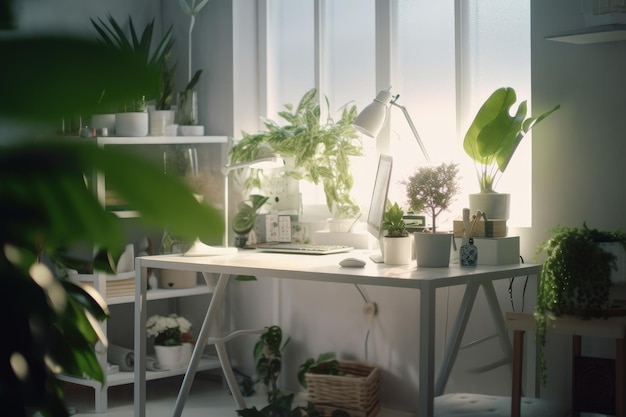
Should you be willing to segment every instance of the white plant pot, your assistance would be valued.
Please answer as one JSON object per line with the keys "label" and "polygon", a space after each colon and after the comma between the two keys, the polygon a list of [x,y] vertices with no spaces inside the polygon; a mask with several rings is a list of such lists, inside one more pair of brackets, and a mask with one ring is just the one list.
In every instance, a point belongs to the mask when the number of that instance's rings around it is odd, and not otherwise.
{"label": "white plant pot", "polygon": [[331,233],[338,232],[349,232],[352,226],[356,221],[356,219],[332,218],[328,219],[329,230]]}
{"label": "white plant pot", "polygon": [[202,125],[179,125],[178,127],[178,131],[180,136],[200,136],[204,135],[204,126]]}
{"label": "white plant pot", "polygon": [[183,365],[181,359],[182,345],[172,346],[166,346],[154,345],[158,365],[160,370],[172,370],[181,368]]}
{"label": "white plant pot", "polygon": [[411,259],[411,250],[412,244],[410,236],[404,237],[383,237],[383,259],[385,264],[396,265],[402,265],[410,263]]}
{"label": "white plant pot", "polygon": [[150,126],[150,136],[165,136],[166,127],[173,125],[175,121],[175,110],[154,110],[149,112]]}
{"label": "white plant pot", "polygon": [[449,267],[452,239],[452,233],[430,233],[414,232],[415,242],[416,258],[418,267]]}
{"label": "white plant pot", "polygon": [[126,112],[122,113],[116,113],[115,118],[115,128],[116,136],[142,137],[148,135],[149,129],[149,116],[147,112]]}
{"label": "white plant pot", "polygon": [[474,214],[479,210],[485,214],[489,220],[509,220],[510,204],[510,194],[502,193],[493,193],[477,193],[469,195],[469,199],[470,213]]}

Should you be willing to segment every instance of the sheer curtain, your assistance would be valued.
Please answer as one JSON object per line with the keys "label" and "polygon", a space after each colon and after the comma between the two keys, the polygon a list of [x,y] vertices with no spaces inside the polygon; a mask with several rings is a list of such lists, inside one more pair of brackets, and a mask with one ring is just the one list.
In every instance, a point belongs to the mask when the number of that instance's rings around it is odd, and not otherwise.
{"label": "sheer curtain", "polygon": [[[265,55],[260,60],[267,74],[265,99],[268,117],[278,119],[277,113],[287,103],[295,104],[308,88],[317,87],[330,103],[329,115],[337,118],[342,106],[354,103],[360,110],[372,101],[378,89],[391,86],[393,94],[400,94],[398,102],[407,108],[432,158],[432,163],[455,162],[460,164],[462,191],[447,218],[450,224],[468,204],[467,194],[479,191],[473,163],[463,152],[462,142],[465,131],[482,102],[498,87],[509,86],[516,88],[519,101],[530,98],[530,4],[528,0],[505,2],[498,0],[272,0],[267,3],[267,12],[259,16],[266,19],[267,35],[263,38]],[[400,110],[392,107],[388,137],[379,139],[385,143],[377,148],[394,156],[394,173],[390,198],[405,206],[406,199],[401,181],[426,162]],[[512,216],[509,225],[529,227],[531,203],[530,137],[526,137],[496,190],[512,194]],[[356,198],[364,206],[368,205],[374,173],[371,165],[377,158],[375,142],[363,137],[367,155],[354,161]],[[302,183],[303,204],[324,204],[323,192]],[[380,24],[379,14],[389,15],[389,25]],[[388,73],[388,80],[381,81],[380,73]],[[389,36],[381,36],[380,31],[389,31]]]}

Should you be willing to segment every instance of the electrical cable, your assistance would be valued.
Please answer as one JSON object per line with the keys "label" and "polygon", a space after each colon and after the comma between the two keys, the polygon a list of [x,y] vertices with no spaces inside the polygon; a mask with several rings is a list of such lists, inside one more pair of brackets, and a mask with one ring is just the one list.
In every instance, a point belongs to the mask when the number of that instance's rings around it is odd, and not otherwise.
{"label": "electrical cable", "polygon": [[[368,360],[368,344],[371,328],[371,326],[368,326],[368,329],[365,337],[364,344],[364,358],[367,363]],[[369,300],[358,284],[354,284],[354,285],[360,294],[366,304],[369,304],[370,302]]]}

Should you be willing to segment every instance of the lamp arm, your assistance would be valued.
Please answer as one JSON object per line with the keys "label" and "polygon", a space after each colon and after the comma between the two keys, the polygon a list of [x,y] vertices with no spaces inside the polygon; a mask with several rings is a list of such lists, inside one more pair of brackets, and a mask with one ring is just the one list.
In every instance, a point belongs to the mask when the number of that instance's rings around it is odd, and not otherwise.
{"label": "lamp arm", "polygon": [[424,145],[406,108],[403,106],[396,103],[394,99],[389,103],[401,109],[410,127],[412,132],[415,137],[418,144],[428,163],[432,162],[431,161],[430,157]]}

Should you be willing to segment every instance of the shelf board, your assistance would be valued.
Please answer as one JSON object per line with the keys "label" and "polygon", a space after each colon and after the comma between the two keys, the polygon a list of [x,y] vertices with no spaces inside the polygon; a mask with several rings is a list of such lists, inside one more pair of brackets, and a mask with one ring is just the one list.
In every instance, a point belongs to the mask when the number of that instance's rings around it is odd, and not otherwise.
{"label": "shelf board", "polygon": [[126,137],[108,136],[106,137],[97,137],[97,141],[98,145],[155,145],[182,144],[210,144],[215,143],[222,144],[228,142],[228,136],[156,136],[134,137]]}
{"label": "shelf board", "polygon": [[[199,285],[190,288],[172,289],[151,289],[147,291],[147,301],[154,300],[185,297],[197,295],[208,294],[213,291],[205,285]],[[120,304],[133,303],[135,300],[134,295],[129,295],[113,297],[107,297],[106,301],[108,305]]]}
{"label": "shelf board", "polygon": [[588,44],[621,41],[626,41],[626,24],[609,24],[611,25],[606,25],[590,27],[578,30],[573,30],[555,35],[548,36],[544,39],[548,40],[576,44]]}
{"label": "shelf board", "polygon": [[[130,384],[134,383],[134,372],[118,372],[107,375],[107,383],[108,387]],[[74,377],[62,374],[57,375],[57,379],[79,385],[88,386],[98,390],[101,384],[97,381],[91,379]],[[187,368],[186,367],[175,370],[159,371],[146,371],[146,380],[154,380],[173,376],[182,375],[186,372]],[[219,369],[221,365],[217,357],[209,356],[204,356],[201,360],[197,370],[200,371],[215,369]]]}

